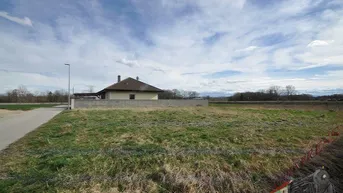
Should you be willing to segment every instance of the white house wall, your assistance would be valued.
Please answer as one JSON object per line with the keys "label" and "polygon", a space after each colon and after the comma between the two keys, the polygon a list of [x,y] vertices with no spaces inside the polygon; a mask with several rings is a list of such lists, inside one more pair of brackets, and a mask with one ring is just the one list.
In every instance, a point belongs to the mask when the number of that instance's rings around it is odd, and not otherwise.
{"label": "white house wall", "polygon": [[130,98],[129,99],[130,94],[135,94],[135,100],[158,100],[158,93],[150,92],[107,92],[106,95],[106,99],[116,100],[120,99],[124,99],[129,100]]}
{"label": "white house wall", "polygon": [[105,95],[105,99],[109,99],[110,97],[110,92],[106,92]]}
{"label": "white house wall", "polygon": [[158,100],[158,93],[137,93],[135,97],[136,97],[137,100],[151,100],[149,99],[154,100]]}

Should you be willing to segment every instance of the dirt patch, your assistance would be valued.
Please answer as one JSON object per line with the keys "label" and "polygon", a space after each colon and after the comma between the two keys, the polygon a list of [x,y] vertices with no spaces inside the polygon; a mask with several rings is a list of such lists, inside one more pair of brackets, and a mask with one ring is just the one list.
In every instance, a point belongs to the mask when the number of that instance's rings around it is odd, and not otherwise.
{"label": "dirt patch", "polygon": [[[343,192],[343,161],[342,163],[343,157],[343,137],[340,138],[324,148],[320,154],[315,156],[315,157],[295,171],[295,172],[292,176],[293,178],[298,179],[304,178],[313,173],[318,169],[323,167],[329,173],[330,177],[330,181],[334,186],[337,192]],[[281,182],[276,181],[270,184],[271,188],[273,184],[281,184]]]}
{"label": "dirt patch", "polygon": [[23,111],[18,110],[14,111],[4,109],[0,109],[0,119],[2,119],[2,118],[18,114],[22,113]]}
{"label": "dirt patch", "polygon": [[326,147],[322,153],[313,159],[302,167],[296,172],[294,177],[298,178],[299,177],[305,177],[310,174],[314,172],[315,170],[324,166],[325,170],[329,173],[331,179],[330,181],[334,184],[337,191],[338,192],[343,192],[343,137],[341,137],[341,138]]}

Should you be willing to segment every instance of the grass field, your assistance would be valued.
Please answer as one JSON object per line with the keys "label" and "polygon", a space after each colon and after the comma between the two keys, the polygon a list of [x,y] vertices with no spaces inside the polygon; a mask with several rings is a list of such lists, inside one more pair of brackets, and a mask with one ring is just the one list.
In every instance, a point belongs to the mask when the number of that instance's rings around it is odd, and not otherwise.
{"label": "grass field", "polygon": [[302,110],[328,110],[339,111],[343,111],[343,102],[324,102],[318,101],[314,102],[312,101],[304,102],[294,101],[286,103],[277,103],[277,101],[256,102],[252,101],[252,102],[245,101],[246,103],[242,102],[241,104],[239,103],[231,103],[225,104],[227,103],[214,102],[210,102],[210,106],[223,106],[239,108],[250,109],[271,109]]}
{"label": "grass field", "polygon": [[22,110],[27,111],[25,110],[30,110],[38,108],[47,107],[52,107],[57,105],[55,104],[13,104],[9,105],[5,104],[7,105],[0,104],[0,109],[13,110]]}
{"label": "grass field", "polygon": [[310,147],[321,138],[327,135],[328,131],[335,126],[343,123],[343,112],[257,109],[246,109],[224,106],[212,106],[195,108],[97,110],[83,110],[65,111],[46,124],[10,146],[0,154],[0,192],[20,192],[24,191],[39,192],[92,192],[96,191],[105,192],[256,192],[266,192],[271,189],[270,184],[278,173],[291,166],[293,161],[303,155],[304,150]]}

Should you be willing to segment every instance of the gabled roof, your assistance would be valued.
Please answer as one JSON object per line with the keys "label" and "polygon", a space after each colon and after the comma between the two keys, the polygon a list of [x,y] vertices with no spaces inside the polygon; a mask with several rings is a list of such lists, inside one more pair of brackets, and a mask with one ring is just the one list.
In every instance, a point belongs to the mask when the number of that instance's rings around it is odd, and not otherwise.
{"label": "gabled roof", "polygon": [[98,92],[98,93],[102,93],[108,91],[127,91],[146,92],[162,92],[164,91],[160,89],[145,83],[129,77],[117,83],[111,85]]}

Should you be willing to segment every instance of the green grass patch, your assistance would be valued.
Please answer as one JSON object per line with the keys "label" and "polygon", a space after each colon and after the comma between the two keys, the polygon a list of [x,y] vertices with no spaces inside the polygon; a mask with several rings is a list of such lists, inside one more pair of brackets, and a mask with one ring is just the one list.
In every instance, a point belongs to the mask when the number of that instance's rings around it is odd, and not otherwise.
{"label": "green grass patch", "polygon": [[267,186],[266,179],[272,178],[277,174],[292,165],[292,159],[298,158],[304,154],[300,153],[322,137],[326,136],[328,131],[336,125],[343,124],[342,112],[285,110],[247,109],[224,106],[211,106],[213,107],[186,108],[119,110],[76,110],[63,112],[47,123],[10,146],[0,154],[0,192],[20,192],[24,191],[41,192],[114,192],[118,191],[135,192],[217,192],[268,192],[272,187]]}
{"label": "green grass patch", "polygon": [[0,104],[0,109],[13,110],[23,110],[25,111],[34,109],[38,108],[51,107],[56,106],[56,104],[16,104],[6,105]]}

